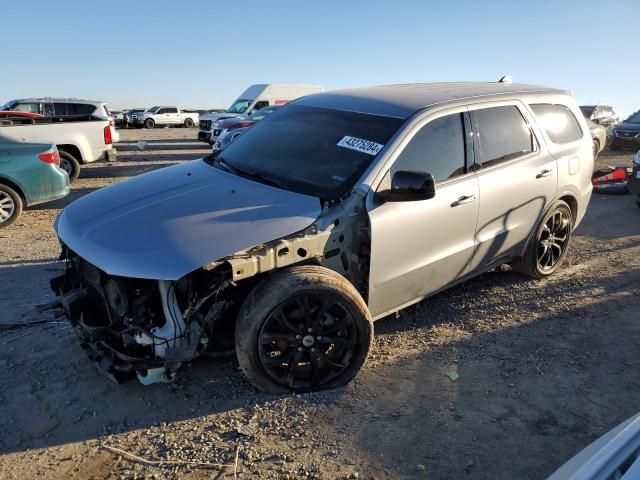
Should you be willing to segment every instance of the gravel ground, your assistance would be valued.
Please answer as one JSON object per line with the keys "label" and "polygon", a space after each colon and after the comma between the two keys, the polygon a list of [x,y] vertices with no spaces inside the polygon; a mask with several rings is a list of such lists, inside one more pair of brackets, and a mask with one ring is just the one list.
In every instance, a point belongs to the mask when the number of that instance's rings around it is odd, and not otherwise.
{"label": "gravel ground", "polygon": [[[594,196],[584,221],[577,231],[565,265],[551,280],[533,281],[502,267],[376,323],[376,346],[369,363],[353,383],[343,388],[314,394],[273,396],[259,393],[244,381],[233,359],[199,359],[182,369],[177,383],[145,387],[133,382],[118,387],[96,372],[65,322],[0,333],[0,480],[15,478],[172,478],[195,479],[244,478],[296,478],[542,479],[597,437],[640,409],[640,382],[638,378],[640,331],[640,211],[630,196]],[[59,250],[51,224],[62,207],[79,196],[127,177],[207,154],[191,129],[157,129],[152,131],[122,130],[119,162],[86,165],[69,198],[27,210],[16,224],[0,232],[0,323],[46,318],[34,312],[33,305],[49,301],[48,279],[62,269],[56,261]],[[598,164],[628,165],[632,156],[603,153]],[[114,447],[151,461],[178,462],[160,467],[133,461],[109,448]],[[445,374],[455,369],[461,377],[453,382]],[[147,151],[135,148],[138,140],[148,141]]]}

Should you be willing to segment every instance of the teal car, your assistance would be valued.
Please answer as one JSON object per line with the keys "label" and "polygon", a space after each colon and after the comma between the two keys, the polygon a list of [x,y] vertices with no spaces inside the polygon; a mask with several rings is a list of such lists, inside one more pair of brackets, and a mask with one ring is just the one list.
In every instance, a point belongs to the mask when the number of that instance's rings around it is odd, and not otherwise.
{"label": "teal car", "polygon": [[51,144],[39,144],[16,142],[0,137],[0,229],[8,226],[14,222],[20,215],[24,206],[30,206],[64,197],[70,192],[69,179],[67,173],[60,168],[60,157],[56,146]]}

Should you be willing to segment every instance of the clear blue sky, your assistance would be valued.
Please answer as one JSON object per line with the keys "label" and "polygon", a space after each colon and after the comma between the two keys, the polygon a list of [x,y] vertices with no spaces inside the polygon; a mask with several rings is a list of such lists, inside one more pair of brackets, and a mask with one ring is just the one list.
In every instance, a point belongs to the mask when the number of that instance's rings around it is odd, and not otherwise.
{"label": "clear blue sky", "polygon": [[3,38],[0,56],[3,67],[0,77],[0,104],[12,98],[32,96],[72,96],[105,100],[113,107],[176,104],[187,107],[226,107],[251,83],[322,83],[326,89],[393,83],[462,80],[494,81],[507,72],[517,81],[571,89],[580,103],[609,103],[626,115],[640,108],[640,60],[637,37],[640,14],[640,0],[512,1],[332,1],[241,1],[160,1],[23,0],[2,2]]}

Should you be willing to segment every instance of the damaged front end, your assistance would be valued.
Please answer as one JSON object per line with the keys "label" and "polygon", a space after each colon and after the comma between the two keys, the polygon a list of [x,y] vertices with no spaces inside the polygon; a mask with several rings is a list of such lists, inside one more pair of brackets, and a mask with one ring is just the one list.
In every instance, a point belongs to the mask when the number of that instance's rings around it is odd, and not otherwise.
{"label": "damaged front end", "polygon": [[[108,275],[64,246],[62,256],[66,263],[65,273],[51,280],[51,288],[60,298],[60,305],[80,338],[82,346],[99,369],[118,383],[137,377],[142,384],[171,381],[181,364],[198,356],[209,346],[211,333],[229,302],[219,299],[219,292],[227,285],[222,271],[203,272],[175,281],[136,279]],[[198,275],[206,275],[207,279],[198,279]],[[204,284],[207,288],[197,288]]]}

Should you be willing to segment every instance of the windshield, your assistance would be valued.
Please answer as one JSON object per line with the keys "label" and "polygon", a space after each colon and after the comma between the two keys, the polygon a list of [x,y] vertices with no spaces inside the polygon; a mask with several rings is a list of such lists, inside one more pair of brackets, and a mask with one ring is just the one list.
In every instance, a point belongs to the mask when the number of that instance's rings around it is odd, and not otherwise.
{"label": "windshield", "polygon": [[0,111],[10,111],[15,104],[17,102],[14,100],[12,100],[0,106]]}
{"label": "windshield", "polygon": [[404,122],[402,119],[320,108],[290,105],[275,112],[265,120],[258,123],[221,152],[218,160],[234,169],[239,175],[245,174],[288,190],[329,200],[337,200],[349,191],[388,141]]}
{"label": "windshield", "polygon": [[640,111],[639,111],[637,112],[636,112],[627,118],[624,122],[625,123],[632,123],[636,124],[640,123]]}
{"label": "windshield", "polygon": [[227,111],[227,113],[234,113],[238,114],[243,113],[248,109],[252,101],[253,100],[243,99],[238,99],[231,105]]}
{"label": "windshield", "polygon": [[159,106],[155,106],[150,108],[146,111],[150,113],[154,113],[160,108]]}

